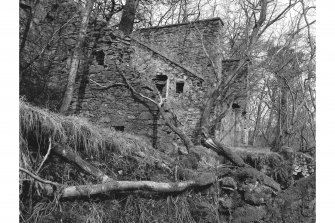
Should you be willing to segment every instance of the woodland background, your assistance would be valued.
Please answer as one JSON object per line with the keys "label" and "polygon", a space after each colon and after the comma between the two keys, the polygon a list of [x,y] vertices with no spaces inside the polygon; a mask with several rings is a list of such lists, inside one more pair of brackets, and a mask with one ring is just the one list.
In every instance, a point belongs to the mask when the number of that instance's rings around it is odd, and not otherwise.
{"label": "woodland background", "polygon": [[[286,92],[288,100],[287,105],[284,105],[284,108],[293,112],[285,118],[286,122],[281,126],[285,126],[286,130],[276,130],[279,131],[288,131],[289,138],[284,144],[295,147],[304,152],[309,152],[313,156],[315,152],[315,124],[308,120],[313,120],[313,110],[313,101],[315,104],[315,97],[313,100],[313,92],[315,88],[314,84],[315,76],[307,76],[308,80],[302,85],[298,82],[289,82],[293,86],[286,86],[285,82],[285,78],[290,78],[290,71],[292,71],[292,67],[296,67],[296,61],[300,65],[299,70],[303,67],[302,72],[292,72],[295,73],[300,73],[300,75],[308,74],[310,67],[315,65],[315,57],[303,59],[304,64],[300,64],[302,58],[305,56],[297,54],[291,49],[291,46],[298,47],[292,43],[295,41],[299,42],[299,49],[307,50],[309,55],[313,55],[313,50],[315,50],[314,40],[307,31],[307,27],[304,27],[305,35],[301,35],[294,36],[296,29],[288,26],[290,33],[295,38],[283,38],[285,47],[281,46],[284,52],[283,54],[278,56],[275,61],[278,63],[266,63],[268,70],[279,68],[279,63],[285,63],[286,58],[291,58],[292,65],[289,69],[285,70],[274,79],[271,76],[266,78],[254,76],[257,78],[262,78],[266,81],[258,85],[255,85],[254,92],[254,96],[253,100],[255,104],[254,109],[255,132],[266,133],[267,127],[266,123],[269,118],[265,117],[271,117],[271,111],[275,109],[269,109],[272,102],[271,99],[271,94],[277,94],[270,91],[266,85],[274,84],[281,92]],[[135,24],[135,27],[144,27],[152,24],[151,17],[148,18],[144,18],[141,25],[141,22]],[[275,50],[280,44],[273,46],[271,41],[265,41],[265,46],[270,43],[270,49]],[[305,44],[300,45],[300,40],[306,40]],[[301,20],[304,21],[304,13],[301,13]],[[180,11],[177,17],[179,19],[184,16],[180,16]],[[280,34],[277,43],[284,43],[279,41],[281,36]],[[39,99],[35,98],[35,100],[40,100],[40,102],[46,99]],[[303,113],[297,115],[294,111]],[[305,95],[309,95],[310,97],[306,99]],[[279,107],[277,111],[279,115],[280,113]],[[184,15],[188,15],[184,10]],[[290,46],[286,48],[286,43]],[[315,67],[310,70],[315,71]],[[260,117],[258,122],[256,117]],[[284,80],[279,81],[280,77]],[[286,94],[280,93],[281,96]],[[179,9],[183,9],[181,5]],[[270,56],[271,54],[271,50],[269,50]],[[35,58],[33,54],[31,58]],[[286,75],[284,79],[282,75]],[[312,82],[308,78],[311,77]],[[50,106],[49,109],[54,110]],[[258,102],[263,101],[263,104]],[[289,131],[293,129],[292,133]],[[275,101],[272,105],[276,104]],[[293,56],[296,59],[292,59]],[[262,105],[257,107],[256,105]],[[294,89],[289,89],[291,87]]]}

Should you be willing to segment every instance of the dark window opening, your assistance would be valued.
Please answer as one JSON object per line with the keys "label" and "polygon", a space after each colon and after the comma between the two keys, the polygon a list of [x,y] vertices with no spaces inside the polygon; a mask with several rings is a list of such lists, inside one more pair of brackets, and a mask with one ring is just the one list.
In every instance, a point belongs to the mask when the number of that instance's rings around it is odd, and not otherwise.
{"label": "dark window opening", "polygon": [[152,80],[157,81],[162,82],[160,81],[165,82],[166,82],[168,78],[166,75],[158,74],[160,75],[156,75],[156,77]]}
{"label": "dark window opening", "polygon": [[120,131],[123,132],[125,127],[123,126],[113,126],[116,131]]}
{"label": "dark window opening", "polygon": [[156,84],[156,87],[158,91],[159,91],[163,98],[165,96],[162,94],[166,93],[164,92],[165,88],[164,90],[165,86],[165,84]]}
{"label": "dark window opening", "polygon": [[100,65],[104,65],[104,61],[105,55],[103,51],[101,50],[100,50],[95,53],[96,55],[96,60],[99,66]]}
{"label": "dark window opening", "polygon": [[166,98],[166,90],[167,92],[166,88],[167,82],[168,77],[165,75],[160,74],[156,76],[153,80],[153,82],[154,82],[157,89],[163,98]]}
{"label": "dark window opening", "polygon": [[203,82],[199,81],[197,82],[196,83],[197,88],[198,87],[202,87],[202,83]]}
{"label": "dark window opening", "polygon": [[177,82],[176,85],[176,93],[183,93],[184,87],[184,82]]}
{"label": "dark window opening", "polygon": [[232,106],[233,109],[237,109],[241,107],[240,106],[238,103],[233,103]]}

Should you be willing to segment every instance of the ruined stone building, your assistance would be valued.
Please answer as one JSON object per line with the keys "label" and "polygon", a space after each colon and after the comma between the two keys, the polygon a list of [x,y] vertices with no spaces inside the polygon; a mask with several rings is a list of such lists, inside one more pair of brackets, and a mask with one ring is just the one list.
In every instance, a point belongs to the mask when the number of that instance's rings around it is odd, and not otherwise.
{"label": "ruined stone building", "polygon": [[[224,32],[224,25],[220,18],[214,18],[189,23],[177,24],[141,29],[133,33],[131,37],[119,38],[112,30],[106,29],[99,37],[93,49],[93,58],[89,65],[88,74],[80,78],[76,93],[72,103],[72,109],[78,113],[103,126],[120,131],[131,132],[150,140],[155,147],[163,149],[172,143],[180,143],[179,139],[163,121],[154,105],[136,99],[125,85],[121,71],[136,90],[149,97],[157,99],[156,88],[165,100],[164,109],[173,111],[175,116],[170,118],[193,140],[197,141],[198,137],[203,101],[208,90],[217,83],[217,78],[224,78],[227,71],[233,68],[237,61],[227,59],[223,57],[224,43],[222,36]],[[238,146],[245,144],[247,136],[244,130],[244,119],[246,108],[245,98],[241,98],[232,103],[223,103],[215,108],[216,112],[228,109],[226,117],[222,120],[215,133],[218,139],[227,145]],[[241,77],[241,90],[245,90],[245,71]]]}

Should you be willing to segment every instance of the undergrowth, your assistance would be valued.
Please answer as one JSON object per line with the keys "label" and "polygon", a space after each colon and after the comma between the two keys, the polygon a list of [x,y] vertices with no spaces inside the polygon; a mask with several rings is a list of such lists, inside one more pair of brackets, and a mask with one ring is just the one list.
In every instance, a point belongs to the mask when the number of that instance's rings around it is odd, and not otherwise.
{"label": "undergrowth", "polygon": [[[50,145],[61,143],[69,146],[85,160],[89,162],[117,180],[150,180],[164,182],[176,181],[174,174],[165,169],[159,168],[159,164],[173,165],[173,159],[151,147],[140,137],[103,128],[92,124],[83,118],[72,116],[65,116],[32,106],[20,99],[20,167],[35,173],[39,168]],[[169,194],[156,196],[152,193],[138,192],[134,191],[121,193],[108,193],[92,197],[70,200],[54,198],[42,199],[37,196],[43,191],[39,191],[35,181],[25,174],[20,172],[20,222],[79,222],[169,222],[173,223],[192,222],[218,222],[218,193],[204,194],[190,191],[179,194]],[[84,174],[74,166],[65,162],[59,157],[51,153],[38,173],[41,178],[67,185],[73,185],[99,183],[94,177]]]}

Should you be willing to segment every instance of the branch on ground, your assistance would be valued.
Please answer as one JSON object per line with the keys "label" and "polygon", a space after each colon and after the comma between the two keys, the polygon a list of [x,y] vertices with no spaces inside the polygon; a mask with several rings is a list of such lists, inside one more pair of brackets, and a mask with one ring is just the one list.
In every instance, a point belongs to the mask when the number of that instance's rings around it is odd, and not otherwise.
{"label": "branch on ground", "polygon": [[[162,193],[173,193],[182,192],[190,188],[196,187],[200,187],[212,184],[216,181],[216,176],[211,173],[204,173],[198,176],[197,179],[187,181],[173,182],[168,183],[166,182],[142,181],[110,181],[100,184],[79,185],[75,186],[68,186],[45,180],[22,168],[19,170],[26,173],[38,181],[45,184],[41,186],[46,196],[52,196],[59,192],[60,198],[81,197],[95,195],[110,192],[122,191],[141,190],[157,192]],[[51,186],[57,186],[55,188]],[[60,192],[58,191],[60,188]]]}
{"label": "branch on ground", "polygon": [[214,151],[219,155],[221,155],[225,157],[230,161],[239,167],[243,168],[239,170],[238,174],[242,174],[252,178],[260,181],[266,185],[276,190],[276,191],[280,191],[281,190],[280,185],[274,180],[270,177],[261,172],[245,163],[241,157],[236,153],[232,151],[232,149],[227,146],[220,143],[208,137],[208,138],[204,139],[203,144],[207,147],[208,147]]}
{"label": "branch on ground", "polygon": [[114,181],[113,179],[108,176],[103,172],[89,163],[84,160],[71,149],[70,147],[56,143],[52,151],[53,152],[57,155],[63,158],[70,163],[75,165],[85,172],[95,177],[101,181],[101,182]]}

